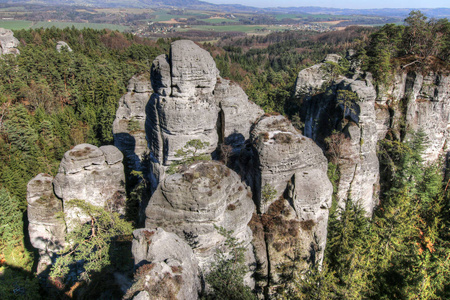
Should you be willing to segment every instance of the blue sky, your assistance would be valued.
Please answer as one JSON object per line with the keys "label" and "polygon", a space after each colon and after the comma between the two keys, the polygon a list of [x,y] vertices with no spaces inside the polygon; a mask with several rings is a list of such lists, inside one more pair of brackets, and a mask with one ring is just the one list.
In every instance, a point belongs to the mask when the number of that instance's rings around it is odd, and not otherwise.
{"label": "blue sky", "polygon": [[203,0],[207,2],[219,4],[240,4],[257,7],[273,7],[312,6],[314,6],[344,8],[353,8],[357,9],[364,8],[432,8],[441,7],[450,8],[450,0],[370,0],[317,0],[313,1],[309,0]]}

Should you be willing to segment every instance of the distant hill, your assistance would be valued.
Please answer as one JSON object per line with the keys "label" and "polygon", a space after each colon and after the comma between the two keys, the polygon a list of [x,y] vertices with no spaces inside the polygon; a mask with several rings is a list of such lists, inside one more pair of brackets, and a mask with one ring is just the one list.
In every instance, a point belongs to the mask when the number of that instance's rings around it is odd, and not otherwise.
{"label": "distant hill", "polygon": [[290,13],[288,14],[297,13],[318,14],[341,15],[370,15],[374,16],[397,17],[405,17],[413,10],[419,10],[427,16],[431,18],[441,18],[450,17],[450,8],[395,8],[373,9],[346,9],[318,7],[275,7],[273,8],[265,8],[264,10],[268,12],[285,13]]}
{"label": "distant hill", "polygon": [[180,8],[229,12],[269,13],[327,14],[330,15],[365,15],[403,18],[407,16],[411,10],[420,10],[427,16],[431,18],[446,18],[450,17],[450,8],[408,8],[362,9],[346,9],[319,7],[279,7],[259,8],[237,4],[224,4],[220,5],[198,0],[0,0],[0,3],[22,3],[33,4],[56,5],[68,5],[110,8],[114,7],[133,8]]}

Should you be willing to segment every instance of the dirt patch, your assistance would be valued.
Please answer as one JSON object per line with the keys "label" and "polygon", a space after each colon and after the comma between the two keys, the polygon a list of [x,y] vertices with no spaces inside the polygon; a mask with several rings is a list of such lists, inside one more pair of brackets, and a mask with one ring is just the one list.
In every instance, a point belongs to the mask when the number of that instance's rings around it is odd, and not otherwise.
{"label": "dirt patch", "polygon": [[181,22],[179,22],[176,20],[172,18],[171,20],[165,21],[160,21],[157,23],[172,24],[181,24]]}

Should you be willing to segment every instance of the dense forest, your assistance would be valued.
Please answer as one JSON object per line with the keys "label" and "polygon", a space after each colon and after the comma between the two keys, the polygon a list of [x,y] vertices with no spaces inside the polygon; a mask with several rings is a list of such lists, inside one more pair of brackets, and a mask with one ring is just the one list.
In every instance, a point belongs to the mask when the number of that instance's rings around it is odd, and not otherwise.
{"label": "dense forest", "polygon": [[[0,219],[0,299],[35,299],[50,297],[44,290],[48,283],[40,282],[33,272],[33,250],[27,241],[26,198],[28,181],[38,173],[55,174],[64,153],[74,145],[87,142],[99,146],[113,143],[112,126],[119,99],[125,92],[128,80],[136,73],[148,73],[153,59],[161,53],[168,53],[171,39],[152,41],[113,31],[67,28],[63,30],[52,28],[14,31],[14,35],[20,42],[20,55],[3,57],[0,61],[0,203],[2,212]],[[443,162],[430,165],[422,161],[421,152],[425,137],[418,131],[412,140],[404,142],[391,138],[379,143],[379,156],[383,174],[379,205],[372,218],[367,218],[363,210],[349,199],[344,211],[334,210],[329,221],[328,242],[323,266],[312,268],[302,275],[294,268],[286,281],[296,282],[279,292],[285,299],[450,299],[450,193]],[[349,49],[355,49],[363,70],[371,72],[379,87],[387,82],[394,71],[408,68],[421,71],[449,72],[450,38],[450,24],[447,19],[429,20],[419,12],[413,12],[405,21],[405,25],[386,25],[380,29],[361,27],[350,27],[341,31],[322,33],[296,31],[273,33],[266,36],[236,37],[223,37],[215,44],[206,43],[202,46],[213,55],[222,77],[238,82],[253,101],[269,112],[277,112],[289,117],[294,125],[301,131],[302,125],[298,112],[301,104],[294,95],[295,81],[299,71],[320,61],[329,53],[345,54]],[[332,66],[336,76],[352,72],[346,59],[338,65]],[[67,42],[74,52],[55,50],[56,43],[61,40]],[[330,158],[329,173],[331,182],[336,181],[333,163]],[[60,279],[56,288],[67,291],[71,288]],[[95,298],[93,288],[85,290],[85,298]],[[56,292],[51,297],[62,298],[70,295]],[[122,262],[111,261],[111,266],[118,267]]]}

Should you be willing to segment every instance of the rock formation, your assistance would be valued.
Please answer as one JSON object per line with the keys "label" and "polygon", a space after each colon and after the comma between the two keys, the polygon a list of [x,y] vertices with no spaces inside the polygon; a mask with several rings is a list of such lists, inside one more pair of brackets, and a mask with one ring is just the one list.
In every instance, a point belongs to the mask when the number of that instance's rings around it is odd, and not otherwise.
{"label": "rock formation", "polygon": [[[332,187],[326,175],[327,163],[321,149],[310,139],[303,136],[282,116],[263,117],[263,110],[249,101],[240,87],[219,77],[214,62],[208,53],[189,41],[177,41],[172,44],[170,57],[163,55],[157,57],[152,65],[151,77],[154,93],[148,103],[146,113],[146,131],[149,144],[152,170],[152,182],[154,191],[146,210],[146,228],[159,227],[185,238],[193,249],[202,270],[206,273],[216,251],[224,239],[213,226],[220,226],[233,231],[235,236],[251,249],[250,241],[252,236],[248,224],[255,211],[251,192],[235,172],[216,162],[198,162],[183,168],[179,173],[169,176],[164,172],[172,162],[181,159],[174,154],[189,141],[196,139],[210,144],[201,154],[211,154],[221,143],[232,146],[232,165],[252,188],[260,216],[254,214],[252,222],[255,250],[262,277],[267,279],[258,285],[265,288],[269,284],[277,284],[288,256],[305,258],[302,268],[306,268],[308,264],[318,264],[322,262],[326,239],[326,229],[331,198]],[[266,185],[271,186],[276,190],[275,196],[267,202],[262,201],[261,189]],[[249,250],[247,264],[253,263],[252,254]],[[254,286],[248,275],[245,282]],[[269,226],[275,222],[277,226]]]}
{"label": "rock formation", "polygon": [[251,245],[252,235],[248,224],[254,211],[254,204],[252,200],[250,188],[241,182],[239,175],[219,162],[209,161],[196,162],[178,173],[166,177],[160,184],[150,200],[146,210],[146,228],[160,227],[181,237],[185,238],[193,249],[202,270],[207,271],[214,258],[216,251],[225,241],[225,237],[219,233],[218,228],[222,227],[228,231],[233,231],[233,235],[248,249],[249,258],[246,264],[250,265],[254,262]]}
{"label": "rock formation", "polygon": [[151,79],[154,92],[148,103],[146,111],[146,131],[149,144],[152,173],[153,190],[159,181],[163,179],[166,167],[179,158],[175,157],[176,151],[184,147],[187,142],[196,138],[210,145],[202,152],[209,155],[216,149],[218,145],[226,141],[238,141],[241,145],[249,133],[250,125],[263,113],[261,109],[249,101],[245,94],[240,87],[220,78],[218,71],[210,54],[196,45],[192,41],[180,40],[172,43],[170,57],[163,55],[158,56],[153,63],[151,71]]}
{"label": "rock formation", "polygon": [[[307,262],[314,264],[321,264],[326,243],[328,212],[331,205],[332,186],[327,176],[327,161],[319,147],[310,139],[305,137],[298,132],[284,116],[265,116],[258,121],[251,133],[251,138],[254,149],[254,154],[257,158],[256,165],[249,181],[253,181],[253,189],[256,193],[257,207],[262,216],[253,218],[252,225],[255,237],[255,244],[258,262],[262,266],[260,275],[264,278],[270,278],[270,282],[264,282],[259,284],[268,284],[275,288],[285,267],[292,262],[292,257],[302,257],[302,262],[297,265],[301,270],[307,267]],[[274,191],[270,196],[269,189]]]}
{"label": "rock formation", "polygon": [[[401,141],[408,140],[412,131],[421,131],[427,136],[423,158],[429,162],[436,161],[439,156],[446,155],[449,149],[449,132],[448,128],[450,112],[448,102],[450,91],[450,77],[444,74],[431,72],[425,75],[415,71],[404,70],[393,75],[393,80],[386,84],[381,84],[375,89],[371,73],[362,73],[358,68],[354,68],[355,73],[350,79],[343,76],[333,76],[332,70],[326,67],[325,62],[300,71],[296,85],[296,95],[302,102],[301,117],[305,124],[304,134],[318,143],[323,149],[332,148],[340,153],[329,153],[333,162],[339,166],[340,176],[337,196],[340,208],[344,206],[345,199],[349,198],[353,201],[360,203],[370,216],[377,201],[377,192],[379,188],[379,164],[376,154],[377,142],[385,138],[388,132],[391,138]],[[350,63],[353,67],[358,65],[357,61],[351,59]]]}
{"label": "rock formation", "polygon": [[[63,205],[68,201],[74,199],[79,199],[95,206],[104,207],[122,214],[125,214],[125,181],[123,163],[122,165],[123,155],[115,146],[103,146],[99,148],[89,144],[80,144],[65,153],[60,165],[58,172],[53,182],[55,195],[63,201]],[[75,225],[88,220],[87,216],[80,215],[80,212],[76,209],[65,209],[66,219],[69,232]]]}
{"label": "rock formation", "polygon": [[172,233],[167,232],[160,228],[152,229],[138,229],[133,232],[134,240],[133,239],[132,251],[135,263],[138,268],[137,274],[139,274],[137,280],[127,294],[135,294],[139,292],[133,299],[135,300],[144,299],[178,299],[182,300],[187,299],[198,300],[198,295],[201,290],[198,262],[191,248],[183,239]]}
{"label": "rock formation", "polygon": [[29,224],[28,229],[31,244],[35,248],[39,250],[40,258],[37,270],[38,274],[45,270],[47,266],[51,265],[53,255],[64,247],[65,243],[65,225],[62,219],[57,218],[58,214],[63,212],[62,201],[54,196],[52,183],[53,177],[47,174],[39,174],[28,182],[27,189],[27,199],[28,205],[27,212]]}
{"label": "rock formation", "polygon": [[125,162],[129,170],[143,171],[141,164],[145,156],[149,151],[147,144],[145,133],[145,118],[146,120],[145,108],[152,92],[151,84],[149,78],[144,74],[131,77],[128,86],[128,92],[120,98],[115,120],[113,124],[114,144],[125,156]]}
{"label": "rock formation", "polygon": [[[418,72],[406,71],[395,75],[392,82],[385,86],[379,88],[380,91],[377,96],[377,123],[382,132],[387,132],[388,129],[400,139],[409,139],[409,131],[423,131],[427,138],[423,157],[427,161],[431,162],[437,160],[440,155],[444,155],[450,150],[448,149],[450,134],[448,127],[450,120],[450,107],[448,102],[450,95],[450,76],[439,73],[435,73],[431,72],[424,75]],[[402,134],[401,130],[406,131]],[[386,113],[387,110],[390,114]]]}
{"label": "rock formation", "polygon": [[15,38],[12,31],[8,29],[0,28],[0,55],[7,54],[18,54],[20,53],[18,49],[16,48],[19,46],[19,42],[17,38]]}
{"label": "rock formation", "polygon": [[[331,153],[337,158],[333,162],[339,165],[340,175],[337,198],[340,207],[344,207],[346,199],[351,195],[351,199],[356,203],[360,203],[370,216],[377,201],[377,196],[376,192],[378,184],[379,172],[378,159],[376,155],[377,133],[383,130],[377,127],[375,110],[376,90],[369,79],[349,79],[342,76],[333,78],[332,74],[323,67],[324,63],[300,71],[297,81],[296,95],[303,100],[301,115],[305,125],[304,134],[311,138],[324,148],[331,146],[337,148],[338,153]],[[338,135],[339,131],[344,135]]]}
{"label": "rock formation", "polygon": [[[45,174],[39,174],[28,183],[27,192],[29,231],[30,239],[33,246],[38,249],[41,256],[38,271],[43,271],[46,265],[50,265],[53,254],[62,249],[65,243],[65,233],[72,230],[77,225],[90,220],[87,216],[81,214],[77,208],[68,207],[67,201],[75,199],[83,200],[92,205],[98,206],[124,214],[125,210],[125,181],[122,162],[123,157],[120,151],[114,146],[103,146],[99,148],[88,144],[80,144],[65,153],[60,165],[58,173],[55,178]],[[59,213],[64,213],[64,219],[57,217]]]}
{"label": "rock formation", "polygon": [[56,46],[56,50],[59,52],[61,52],[61,51],[64,47],[68,52],[72,52],[72,50],[68,44],[66,42],[62,41],[58,41]]}

